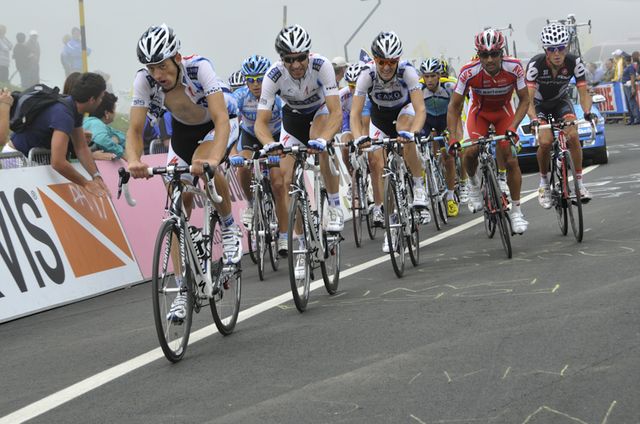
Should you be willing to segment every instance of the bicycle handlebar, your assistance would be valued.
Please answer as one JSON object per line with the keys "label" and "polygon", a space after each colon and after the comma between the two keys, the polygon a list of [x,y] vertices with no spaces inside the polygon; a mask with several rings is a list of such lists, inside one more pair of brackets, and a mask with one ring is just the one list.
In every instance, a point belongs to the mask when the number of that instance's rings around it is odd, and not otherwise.
{"label": "bicycle handlebar", "polygon": [[[121,197],[122,192],[124,192],[127,203],[132,207],[136,206],[137,202],[131,195],[128,185],[131,175],[123,166],[118,171],[119,177],[117,199]],[[192,172],[192,166],[173,166],[155,167],[147,167],[147,176],[160,175],[180,175],[190,173]],[[223,199],[217,192],[214,184],[212,183],[215,170],[215,168],[210,166],[208,163],[204,163],[203,166],[206,177],[206,181],[205,188],[211,199],[215,203],[221,203]]]}
{"label": "bicycle handlebar", "polygon": [[595,121],[588,121],[584,119],[579,120],[567,121],[562,121],[555,123],[540,125],[536,128],[534,127],[535,144],[533,145],[538,145],[539,141],[539,130],[544,129],[561,130],[567,127],[572,126],[578,126],[585,123],[590,123],[591,135],[588,143],[592,143],[595,139],[596,131]]}
{"label": "bicycle handlebar", "polygon": [[504,140],[509,138],[504,135],[494,135],[487,137],[482,137],[475,139],[468,139],[464,140],[459,143],[462,148],[464,148],[480,144],[485,144],[491,142],[495,142]]}

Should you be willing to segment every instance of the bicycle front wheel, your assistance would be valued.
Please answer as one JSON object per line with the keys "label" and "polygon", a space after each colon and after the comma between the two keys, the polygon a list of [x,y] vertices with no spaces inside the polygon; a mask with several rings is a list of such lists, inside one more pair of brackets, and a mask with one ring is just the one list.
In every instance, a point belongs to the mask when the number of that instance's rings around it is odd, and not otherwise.
{"label": "bicycle front wheel", "polygon": [[362,187],[362,173],[358,170],[354,170],[352,174],[351,196],[352,223],[354,232],[354,239],[356,247],[361,247],[362,235],[362,224],[363,208],[362,210],[363,202],[363,195],[367,196]]}
{"label": "bicycle front wheel", "polygon": [[405,261],[405,238],[402,233],[403,233],[400,217],[400,207],[398,203],[398,196],[395,180],[392,176],[386,176],[384,184],[384,197],[383,201],[384,209],[385,233],[388,249],[395,274],[399,277],[403,276]]}
{"label": "bicycle front wheel", "polygon": [[[417,266],[419,262],[419,234],[420,212],[414,208],[410,208],[407,212],[405,225],[402,227],[405,229],[406,241],[410,259],[413,266]],[[413,183],[409,174],[405,174],[405,184],[407,196],[407,204],[412,204]]]}
{"label": "bicycle front wheel", "polygon": [[[162,225],[158,233],[154,250],[152,274],[152,297],[155,325],[160,345],[165,356],[168,360],[175,363],[182,359],[185,353],[188,343],[192,321],[194,298],[192,276],[177,265],[180,261],[180,249],[179,244],[180,232],[176,222],[172,220],[166,220]],[[186,305],[186,315],[182,318],[170,313],[173,306],[177,306],[182,300]],[[181,277],[182,283],[178,284],[175,277],[176,273]],[[176,299],[179,295],[182,299]]]}
{"label": "bicycle front wheel", "polygon": [[278,221],[275,212],[275,206],[272,195],[269,190],[264,198],[264,210],[265,220],[267,224],[267,244],[270,260],[272,270],[277,271],[279,266],[278,259],[278,249],[277,245],[278,235]]}
{"label": "bicycle front wheel", "polygon": [[[337,291],[339,282],[340,272],[340,248],[341,234],[328,232],[321,228],[324,248],[324,260],[320,264],[321,271],[325,288],[330,295],[334,295]],[[326,192],[323,188],[321,195],[320,216],[324,218],[328,207],[328,197]],[[326,221],[322,218],[321,222]]]}
{"label": "bicycle front wheel", "polygon": [[431,217],[438,231],[441,229],[441,225],[439,216],[437,202],[438,204],[438,190],[436,186],[431,161],[427,161],[425,170],[424,179],[426,179],[426,183],[427,193],[429,199],[430,211]]}
{"label": "bicycle front wheel", "polygon": [[488,197],[488,204],[490,204],[490,212],[493,216],[495,220],[495,225],[498,229],[503,247],[508,258],[512,258],[512,248],[510,240],[511,230],[510,224],[508,221],[507,213],[502,196],[502,192],[499,187],[495,173],[491,168],[484,176],[488,176],[487,181],[486,194]]}
{"label": "bicycle front wheel", "polygon": [[257,193],[257,195],[254,199],[254,213],[251,234],[252,232],[252,237],[255,241],[255,249],[254,256],[255,256],[259,280],[264,281],[265,260],[266,256],[266,233],[265,218],[263,213],[262,200],[263,202],[262,196]]}
{"label": "bicycle front wheel", "polygon": [[311,263],[311,256],[309,252],[307,244],[310,240],[310,222],[311,216],[305,216],[305,209],[304,200],[299,192],[295,192],[292,196],[289,213],[288,242],[288,260],[290,284],[295,305],[299,312],[304,312],[308,302],[310,293]]}
{"label": "bicycle front wheel", "polygon": [[232,333],[235,327],[240,309],[241,291],[242,280],[241,279],[241,268],[240,263],[225,272],[224,270],[221,257],[216,257],[213,253],[213,243],[217,240],[221,240],[221,234],[219,218],[217,214],[211,214],[210,220],[211,242],[210,250],[212,253],[208,266],[214,289],[213,296],[210,300],[210,307],[213,319],[216,326],[221,334],[226,336]]}
{"label": "bicycle front wheel", "polygon": [[552,191],[551,194],[553,204],[556,214],[558,224],[562,235],[566,236],[568,232],[568,215],[567,208],[569,207],[563,195],[564,189],[564,182],[562,166],[558,167],[556,158],[552,155],[550,167],[551,171],[551,178],[550,187]]}
{"label": "bicycle front wheel", "polygon": [[[584,230],[582,202],[579,186],[579,182],[577,178],[575,168],[570,154],[568,151],[563,154],[563,177],[564,184],[563,193],[566,200],[568,215],[572,230],[577,242],[581,242],[583,238]],[[569,176],[571,176],[572,182],[569,181]]]}

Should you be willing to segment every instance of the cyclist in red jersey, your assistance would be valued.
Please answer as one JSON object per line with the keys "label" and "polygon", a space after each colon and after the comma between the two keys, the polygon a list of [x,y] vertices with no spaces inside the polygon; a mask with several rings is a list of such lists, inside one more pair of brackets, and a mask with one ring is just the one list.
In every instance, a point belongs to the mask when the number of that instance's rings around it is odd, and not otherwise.
{"label": "cyclist in red jersey", "polygon": [[[505,40],[503,35],[498,30],[488,29],[476,35],[475,44],[479,59],[471,61],[462,68],[448,108],[447,125],[452,135],[450,139],[450,149],[458,148],[461,135],[457,129],[466,93],[471,92],[471,103],[467,116],[467,128],[470,138],[486,137],[492,124],[497,135],[506,135],[514,142],[518,141],[516,130],[527,111],[529,103],[529,94],[525,83],[523,67],[518,59],[504,56],[503,51]],[[528,224],[520,208],[520,193],[522,179],[515,148],[507,141],[497,143],[497,160],[499,168],[507,170],[507,182],[512,198],[510,216],[513,232],[521,234],[526,231]],[[478,147],[471,147],[464,151],[464,163],[470,178],[470,191],[469,208],[473,213],[482,210],[483,205],[479,187],[480,182],[476,172],[478,164]],[[514,114],[511,102],[514,89],[518,97],[519,103]]]}

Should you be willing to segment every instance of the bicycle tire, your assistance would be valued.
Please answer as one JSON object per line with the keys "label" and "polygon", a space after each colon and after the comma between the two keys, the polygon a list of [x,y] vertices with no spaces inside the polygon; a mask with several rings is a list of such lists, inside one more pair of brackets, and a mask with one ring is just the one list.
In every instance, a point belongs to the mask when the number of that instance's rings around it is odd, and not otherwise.
{"label": "bicycle tire", "polygon": [[490,196],[491,206],[491,213],[495,213],[496,226],[500,235],[502,245],[508,258],[512,258],[512,248],[510,239],[511,233],[510,223],[508,221],[507,212],[503,204],[502,193],[499,187],[495,173],[491,167],[487,173],[488,181],[489,183],[487,187],[488,191],[486,194]]}
{"label": "bicycle tire", "polygon": [[[223,335],[228,335],[232,333],[235,327],[240,309],[242,287],[241,270],[241,263],[235,264],[235,270],[232,275],[222,274],[223,267],[221,258],[214,258],[213,253],[213,245],[209,247],[212,253],[209,264],[210,273],[214,286],[219,288],[217,292],[214,292],[209,304],[214,322],[219,332]],[[215,214],[211,214],[210,219],[211,243],[213,244],[215,240],[221,240],[219,215]]]}
{"label": "bicycle tire", "polygon": [[268,249],[271,267],[273,271],[277,271],[279,267],[279,259],[277,242],[278,240],[278,221],[275,212],[275,205],[272,194],[269,190],[265,196],[264,203],[267,207],[265,209],[265,216],[269,231],[267,232],[268,236]]}
{"label": "bicycle tire", "polygon": [[357,248],[361,247],[362,237],[362,198],[362,176],[360,170],[354,170],[352,173],[351,198],[352,222],[354,234],[354,241]]}
{"label": "bicycle tire", "polygon": [[262,196],[257,192],[254,198],[254,213],[251,233],[255,241],[255,250],[254,254],[256,259],[256,263],[258,275],[260,281],[264,281],[266,248],[266,236],[265,219],[263,214],[262,201]]}
{"label": "bicycle tire", "polygon": [[[579,186],[579,182],[577,178],[575,168],[569,151],[564,152],[564,159],[563,163],[566,168],[564,175],[565,175],[566,189],[565,193],[567,196],[567,209],[572,230],[575,238],[577,242],[582,243],[584,232],[584,228],[582,202]],[[570,173],[572,181],[570,182],[568,177]]]}
{"label": "bicycle tire", "polygon": [[[324,254],[324,261],[320,262],[320,267],[325,289],[330,295],[334,295],[337,291],[340,277],[340,267],[341,257],[340,242],[341,234],[326,232],[321,224],[320,233],[323,238]],[[321,201],[319,211],[319,216],[323,218],[328,204],[328,197],[324,188],[321,192]],[[321,218],[320,222],[325,221]]]}
{"label": "bicycle tire", "polygon": [[443,224],[448,224],[447,201],[447,196],[446,194],[448,190],[444,176],[442,162],[438,160],[436,167],[436,178],[438,189],[438,201],[437,203],[439,216]]}
{"label": "bicycle tire", "polygon": [[556,165],[557,161],[552,154],[550,167],[551,171],[551,176],[550,187],[552,191],[551,196],[561,234],[565,237],[568,233],[568,220],[567,203],[564,198],[563,193],[564,184],[562,174],[562,169]]}
{"label": "bicycle tire", "polygon": [[[290,285],[294,302],[297,309],[300,313],[304,312],[308,303],[310,293],[311,257],[307,247],[304,252],[295,252],[301,250],[297,243],[294,232],[297,224],[302,226],[302,236],[306,246],[310,239],[309,219],[313,218],[304,219],[304,209],[303,200],[300,193],[297,192],[292,195],[289,212],[288,243],[288,261]],[[304,258],[305,262],[305,275],[303,279],[297,280],[295,276],[295,269],[296,263],[299,257]]]}
{"label": "bicycle tire", "polygon": [[427,161],[424,176],[426,183],[427,195],[429,200],[431,217],[438,231],[441,230],[441,226],[438,215],[437,206],[437,194],[435,194],[437,190],[434,183],[434,178],[432,166],[431,161]]}
{"label": "bicycle tire", "polygon": [[253,249],[253,229],[246,232],[247,236],[247,244],[250,258],[254,264],[257,264],[257,259],[256,254]]}
{"label": "bicycle tire", "polygon": [[400,279],[403,276],[405,263],[405,256],[404,237],[402,237],[402,225],[398,226],[394,223],[392,224],[394,214],[400,224],[399,214],[398,199],[394,176],[386,176],[384,184],[384,196],[383,203],[384,211],[385,231],[389,247],[389,253],[391,258],[391,262],[395,273]]}
{"label": "bicycle tire", "polygon": [[369,189],[371,181],[370,176],[368,169],[367,170],[363,177],[363,184],[365,195],[366,202],[365,203],[366,209],[363,209],[366,215],[366,219],[365,220],[368,234],[371,241],[376,239],[378,227],[374,226],[373,219],[373,215],[372,210],[370,206],[373,205],[373,199],[370,200],[369,195]]}
{"label": "bicycle tire", "polygon": [[[180,361],[184,357],[187,347],[191,329],[194,304],[192,279],[187,271],[183,273],[183,283],[180,292],[175,280],[175,269],[172,279],[169,267],[173,267],[173,261],[171,255],[173,244],[179,249],[179,230],[175,220],[167,220],[160,227],[156,240],[152,264],[152,299],[155,325],[159,343],[166,358],[173,363]],[[172,322],[167,319],[167,314],[175,297],[166,291],[171,290],[175,293],[182,293],[187,295],[186,315],[182,322]]]}
{"label": "bicycle tire", "polygon": [[[410,260],[413,266],[417,266],[419,262],[419,247],[420,239],[419,234],[420,212],[411,207],[408,211],[407,221],[408,233],[406,236],[407,248],[409,254]],[[411,180],[412,178],[409,174],[405,174],[405,183],[407,195],[407,204],[412,204],[412,194],[413,184]]]}

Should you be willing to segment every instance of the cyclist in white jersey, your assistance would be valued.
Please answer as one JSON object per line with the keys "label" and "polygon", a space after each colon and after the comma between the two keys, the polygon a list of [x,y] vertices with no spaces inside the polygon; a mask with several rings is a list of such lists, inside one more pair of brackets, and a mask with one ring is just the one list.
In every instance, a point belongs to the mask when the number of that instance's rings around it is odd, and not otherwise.
{"label": "cyclist in white jersey", "polygon": [[[450,82],[440,82],[440,78],[444,67],[442,62],[438,57],[433,57],[421,62],[420,69],[424,83],[423,94],[426,110],[426,118],[424,130],[427,135],[433,132],[436,135],[443,135],[447,127],[447,111],[449,102],[454,89],[454,84]],[[447,186],[447,216],[452,217],[458,216],[459,208],[454,196],[455,182],[455,164],[453,156],[449,154],[446,148],[446,142],[434,143],[434,155],[436,152],[436,147],[442,151],[446,182]],[[461,123],[458,130],[462,130]]]}
{"label": "cyclist in white jersey", "polygon": [[244,76],[242,70],[238,70],[230,75],[228,79],[228,83],[232,93],[233,93],[237,90],[245,85]]}
{"label": "cyclist in white jersey", "polygon": [[[246,85],[233,92],[238,102],[239,115],[241,119],[241,133],[230,160],[231,164],[242,163],[246,159],[252,159],[263,146],[256,137],[254,128],[262,85],[266,72],[271,65],[270,60],[264,56],[254,55],[243,61],[242,70]],[[276,212],[279,222],[279,229],[278,250],[281,256],[285,256],[287,252],[287,235],[286,218],[289,211],[284,207],[288,193],[284,186],[284,177],[279,167],[272,167],[270,171],[270,180],[276,204]],[[237,169],[238,179],[248,200],[249,205],[243,213],[243,223],[248,229],[252,225],[253,217],[253,203],[251,187],[251,173],[249,169],[243,167]],[[282,100],[277,96],[272,111],[272,117],[269,123],[269,129],[275,140],[280,138]],[[272,159],[276,162],[280,159],[275,155]]]}
{"label": "cyclist in white jersey", "polygon": [[[375,59],[362,72],[358,78],[351,110],[351,128],[358,146],[366,147],[369,143],[369,138],[397,137],[398,141],[406,143],[403,155],[414,180],[413,205],[419,208],[425,208],[427,204],[425,187],[422,175],[423,171],[414,140],[414,134],[422,130],[426,116],[419,77],[414,67],[408,61],[399,61],[402,54],[402,44],[395,32],[381,32],[373,41],[371,51]],[[374,203],[379,206],[383,199],[382,168],[383,164],[381,160],[379,165],[371,168],[372,181],[377,181],[378,189],[374,191]],[[367,95],[371,100],[371,123],[368,130],[361,125],[358,118],[362,112]],[[388,252],[389,247],[385,232],[385,239],[383,243],[383,251]]]}
{"label": "cyclist in white jersey", "polygon": [[[179,52],[180,43],[172,29],[164,24],[159,26],[153,26],[143,33],[138,43],[137,50],[138,59],[146,67],[139,70],[134,81],[133,96],[130,112],[130,125],[127,135],[126,152],[129,171],[134,178],[146,178],[148,165],[141,161],[143,150],[143,131],[147,113],[157,119],[167,110],[171,111],[173,131],[167,163],[176,164],[189,164],[194,167],[193,175],[203,175],[203,162],[217,167],[224,157],[230,133],[230,122],[221,82],[217,77],[209,60],[200,56],[183,57]],[[242,233],[233,220],[229,187],[221,172],[216,171],[215,178],[216,189],[223,199],[223,203],[215,205],[222,218],[223,260],[227,263],[238,263],[242,255]],[[186,309],[186,297],[180,294],[174,301],[167,319],[178,320],[184,318]],[[193,204],[192,196],[183,195],[183,201],[189,214]],[[208,137],[213,142],[200,142]]]}
{"label": "cyclist in white jersey", "polygon": [[[342,117],[338,90],[332,65],[325,57],[315,54],[310,54],[311,41],[307,32],[300,25],[292,25],[281,30],[276,39],[275,47],[281,59],[271,66],[263,83],[255,127],[256,135],[268,152],[275,152],[282,148],[302,143],[320,154],[321,171],[327,190],[329,204],[327,230],[334,232],[342,231],[344,224],[339,195],[339,177],[331,175],[326,148],[327,142],[339,131]],[[272,108],[278,93],[283,102],[282,125],[279,141],[275,142],[268,125],[272,115]],[[294,158],[286,157],[281,160],[281,167],[285,176],[284,185],[288,188],[292,178]]]}

